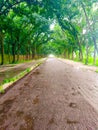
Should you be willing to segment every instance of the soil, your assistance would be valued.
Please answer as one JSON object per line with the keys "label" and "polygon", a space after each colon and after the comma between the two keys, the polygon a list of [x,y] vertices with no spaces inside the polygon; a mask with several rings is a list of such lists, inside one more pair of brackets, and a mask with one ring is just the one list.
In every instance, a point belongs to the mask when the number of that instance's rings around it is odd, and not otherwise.
{"label": "soil", "polygon": [[34,70],[29,74],[20,80],[10,89],[2,96],[0,98],[0,130],[97,130],[98,128],[98,74],[88,69],[84,69],[74,65],[76,64],[74,63],[70,63],[66,60],[59,60],[55,58],[50,58]]}

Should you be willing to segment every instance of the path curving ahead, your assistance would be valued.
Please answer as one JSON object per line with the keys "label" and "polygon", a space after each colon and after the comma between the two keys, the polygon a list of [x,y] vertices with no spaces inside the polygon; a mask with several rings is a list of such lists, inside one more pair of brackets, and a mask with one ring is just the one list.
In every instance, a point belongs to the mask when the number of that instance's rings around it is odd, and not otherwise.
{"label": "path curving ahead", "polygon": [[57,60],[59,59],[53,58],[49,58],[46,62],[37,68],[25,77],[16,83],[5,95],[0,98],[0,130],[98,130],[98,83],[97,78],[98,80],[98,74],[95,73],[91,71],[83,69],[80,69],[72,65],[67,63],[67,61]]}

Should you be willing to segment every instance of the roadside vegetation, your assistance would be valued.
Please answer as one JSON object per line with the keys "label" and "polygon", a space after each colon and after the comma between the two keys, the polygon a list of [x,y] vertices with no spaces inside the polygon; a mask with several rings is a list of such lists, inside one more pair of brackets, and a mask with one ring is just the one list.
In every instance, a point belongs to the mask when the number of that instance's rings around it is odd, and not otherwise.
{"label": "roadside vegetation", "polygon": [[[4,93],[5,92],[5,88],[6,89],[11,85],[26,75],[30,72],[35,68],[41,64],[45,61],[45,59],[42,59],[35,61],[35,63],[33,62],[29,62],[33,64],[29,65],[29,68],[27,63],[26,65],[25,63],[22,65],[20,65],[20,70],[19,67],[15,68],[11,68],[7,73],[7,71],[6,69],[3,73],[2,71],[2,76],[1,74],[0,77],[1,79],[1,75],[3,79],[2,81],[0,78],[0,93]],[[22,68],[23,65],[27,66],[23,69]],[[16,71],[13,70],[16,69]],[[18,71],[17,73],[15,72]]]}
{"label": "roadside vegetation", "polygon": [[80,61],[86,64],[94,65],[98,65],[98,10],[98,1],[96,0],[61,0],[7,0],[0,0],[0,63],[1,65],[6,64],[23,62],[29,60],[36,58],[46,57],[47,55],[52,54],[61,57],[77,61]]}

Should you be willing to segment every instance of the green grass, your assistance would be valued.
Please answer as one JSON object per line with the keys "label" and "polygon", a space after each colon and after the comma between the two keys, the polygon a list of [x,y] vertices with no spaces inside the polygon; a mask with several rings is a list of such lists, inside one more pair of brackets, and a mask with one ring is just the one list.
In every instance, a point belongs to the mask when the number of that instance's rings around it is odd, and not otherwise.
{"label": "green grass", "polygon": [[[98,58],[96,58],[96,64],[94,65],[93,62],[93,57],[89,57],[88,62],[87,66],[88,65],[91,66],[98,66]],[[79,62],[81,62],[81,61],[78,60],[80,59],[76,58],[75,57],[74,61]],[[85,56],[82,62],[83,63],[84,65],[86,60]]]}
{"label": "green grass", "polygon": [[6,79],[5,78],[1,84],[0,89],[0,93],[4,93],[3,85],[7,83],[13,82],[11,83],[13,83],[20,79],[21,78],[26,74],[30,72],[31,70],[31,68],[27,68],[27,69],[16,76],[12,78]]}
{"label": "green grass", "polygon": [[12,78],[6,79],[3,80],[3,84],[16,81],[16,80],[25,75],[25,74],[30,72],[31,70],[31,68],[27,68],[27,69],[16,76]]}
{"label": "green grass", "polygon": [[31,68],[27,68],[26,71],[29,72],[31,71]]}
{"label": "green grass", "polygon": [[4,88],[3,90],[3,86],[0,86],[0,92],[1,94],[5,93]]}
{"label": "green grass", "polygon": [[16,64],[25,63],[32,62],[34,60],[20,60],[22,61],[17,61],[11,64]]}
{"label": "green grass", "polygon": [[[31,68],[27,68],[27,69],[16,76],[12,78],[6,79],[5,78],[1,84],[0,89],[0,93],[4,93],[5,92],[3,88],[3,86],[4,84],[12,82],[13,84],[15,82],[27,74],[33,69]],[[34,67],[34,68],[41,64],[42,63],[44,62],[41,62],[37,63]]]}
{"label": "green grass", "polygon": [[98,69],[96,71],[98,74]]}
{"label": "green grass", "polygon": [[[30,58],[31,59],[26,59],[26,55],[24,56],[25,58],[23,58],[23,55],[20,55],[19,61],[17,61],[13,63],[12,62],[12,55],[10,55],[10,63],[9,60],[8,55],[5,54],[4,57],[4,65],[13,64],[11,65],[22,63],[32,62],[33,60],[37,60],[42,58],[40,57],[38,57],[34,59]],[[0,56],[0,64],[1,62],[1,54]]]}
{"label": "green grass", "polygon": [[7,83],[13,82],[11,83],[13,83],[20,79],[21,78],[26,74],[30,72],[31,70],[31,68],[27,68],[27,69],[16,76],[12,78],[6,79],[5,78],[1,84],[0,89],[0,93],[4,93],[3,85]]}
{"label": "green grass", "polygon": [[[32,60],[26,59],[26,55],[25,57],[24,55],[25,59],[24,57],[23,59],[23,55],[20,55],[19,61],[17,61],[13,63],[12,62],[12,55],[10,55],[10,63],[9,62],[8,54],[7,56],[5,53],[4,58],[4,65],[8,64],[17,64],[22,63],[31,62],[33,60],[31,59]],[[1,62],[1,54],[0,56],[0,64]]]}

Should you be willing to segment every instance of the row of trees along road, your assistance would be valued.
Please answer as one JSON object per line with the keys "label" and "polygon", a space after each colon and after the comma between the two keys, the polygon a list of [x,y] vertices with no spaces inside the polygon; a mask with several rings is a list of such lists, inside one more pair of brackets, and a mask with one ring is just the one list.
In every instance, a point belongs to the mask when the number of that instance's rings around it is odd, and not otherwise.
{"label": "row of trees along road", "polygon": [[[20,60],[29,60],[38,57],[42,57],[52,53],[56,55],[71,59],[77,58],[81,61],[85,60],[85,62],[87,65],[91,56],[93,60],[92,63],[96,64],[96,61],[98,53],[98,1],[96,0],[61,0],[0,0],[0,60],[1,64],[8,63],[14,63]],[[49,27],[53,26],[53,28]]]}

